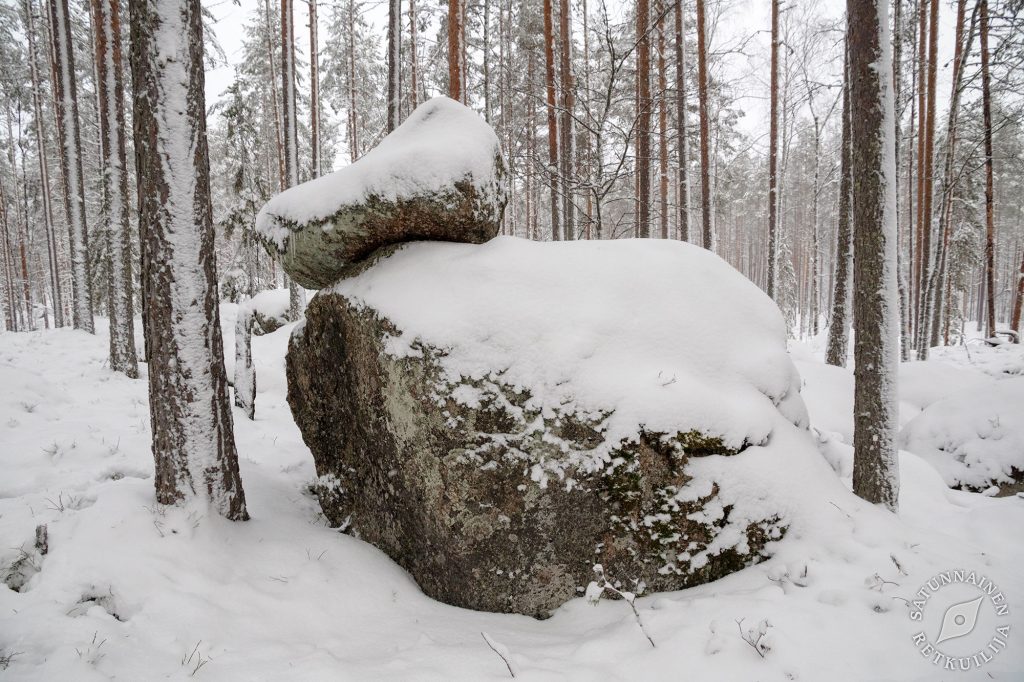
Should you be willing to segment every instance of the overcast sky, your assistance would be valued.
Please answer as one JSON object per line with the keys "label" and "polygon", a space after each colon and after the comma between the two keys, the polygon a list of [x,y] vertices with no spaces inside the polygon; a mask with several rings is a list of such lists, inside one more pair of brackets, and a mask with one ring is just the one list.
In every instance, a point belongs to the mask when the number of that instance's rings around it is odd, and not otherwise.
{"label": "overcast sky", "polygon": [[[737,46],[745,37],[754,36],[745,46],[744,55],[732,54],[721,64],[729,80],[736,80],[737,106],[747,114],[740,122],[740,128],[758,144],[767,139],[768,119],[767,93],[770,16],[770,0],[724,0],[722,16],[713,39],[712,50],[721,50],[726,46]],[[213,0],[204,3],[217,20],[214,28],[218,39],[227,56],[229,64],[206,72],[207,105],[216,102],[232,80],[234,65],[240,58],[243,27],[249,15],[262,7],[262,0],[241,0],[239,5],[232,0]],[[955,21],[954,8],[945,0],[940,5],[939,62],[938,66],[939,102],[947,100],[949,86]],[[305,2],[295,1],[297,48],[308,56],[308,10]],[[381,2],[374,5],[367,3],[367,17],[383,38],[387,17],[387,3]],[[838,21],[845,9],[845,0],[819,0],[818,9],[824,16]],[[332,0],[320,0],[321,39],[322,41],[325,10]],[[787,3],[783,1],[783,12],[800,10],[787,8]],[[272,0],[274,6],[279,0]]]}

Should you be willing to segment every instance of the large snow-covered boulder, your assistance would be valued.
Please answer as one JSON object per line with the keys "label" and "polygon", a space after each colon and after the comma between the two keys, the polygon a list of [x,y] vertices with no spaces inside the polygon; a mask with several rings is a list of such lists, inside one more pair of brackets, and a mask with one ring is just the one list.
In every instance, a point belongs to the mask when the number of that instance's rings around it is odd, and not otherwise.
{"label": "large snow-covered boulder", "polygon": [[962,390],[929,405],[903,428],[900,435],[901,447],[922,457],[936,468],[948,486],[973,491],[984,491],[995,486],[1007,494],[1024,490],[1024,424],[1020,418],[1024,413],[1024,377],[991,381],[985,386]]}
{"label": "large snow-covered boulder", "polygon": [[808,434],[798,375],[787,354],[784,322],[777,307],[758,288],[714,254],[683,242],[639,240],[539,243],[501,237],[483,245],[416,243],[387,249],[347,278],[317,293],[291,340],[287,361],[288,401],[317,467],[316,491],[329,522],[379,547],[409,571],[428,595],[461,607],[541,616],[584,590],[601,563],[605,576],[631,591],[677,589],[715,579],[759,560],[785,531],[802,496],[778,484],[806,472],[833,479]]}
{"label": "large snow-covered boulder", "polygon": [[285,271],[302,287],[320,289],[340,279],[346,268],[384,245],[418,240],[482,243],[496,236],[507,199],[506,170],[496,134],[476,112],[446,97],[436,97],[419,106],[406,121],[363,157],[341,170],[286,190],[269,201],[256,217],[256,234],[271,252],[280,256]]}

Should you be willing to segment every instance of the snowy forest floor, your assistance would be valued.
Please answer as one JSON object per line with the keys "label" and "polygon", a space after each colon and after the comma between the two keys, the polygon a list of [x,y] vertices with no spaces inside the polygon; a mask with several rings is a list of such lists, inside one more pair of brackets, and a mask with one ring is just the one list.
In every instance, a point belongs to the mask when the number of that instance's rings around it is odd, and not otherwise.
{"label": "snowy forest floor", "polygon": [[[784,538],[771,559],[709,585],[637,599],[643,631],[626,602],[572,600],[544,622],[520,616],[477,613],[443,605],[424,596],[406,573],[375,548],[327,527],[308,488],[315,470],[285,401],[284,357],[291,326],[253,340],[258,389],[254,423],[235,411],[235,431],[251,522],[235,523],[155,508],[146,380],[130,380],[108,370],[106,324],[99,318],[96,336],[68,330],[0,335],[0,568],[19,571],[28,580],[20,593],[0,586],[0,678],[52,680],[509,679],[504,656],[518,679],[860,680],[865,679],[938,679],[943,673],[916,649],[906,601],[939,571],[962,568],[981,572],[1007,595],[1013,626],[1006,649],[980,671],[946,673],[944,679],[1020,679],[1024,668],[1024,500],[948,490],[934,468],[909,451],[901,454],[902,496],[898,521],[849,497],[837,500],[828,535]],[[1024,348],[937,348],[931,360],[902,366],[901,425],[930,404],[960,390],[983,390],[1024,375]],[[804,381],[803,393],[821,452],[849,485],[853,379],[850,371],[822,364],[820,343],[790,344]],[[234,306],[222,308],[230,377]],[[1019,435],[1024,428],[1024,412],[995,416]],[[33,548],[38,525],[48,528],[48,553],[41,557]]]}

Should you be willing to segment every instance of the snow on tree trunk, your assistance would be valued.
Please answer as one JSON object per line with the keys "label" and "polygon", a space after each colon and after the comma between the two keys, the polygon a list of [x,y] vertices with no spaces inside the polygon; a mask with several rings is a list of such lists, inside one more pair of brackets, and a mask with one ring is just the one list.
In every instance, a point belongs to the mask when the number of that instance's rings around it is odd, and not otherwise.
{"label": "snow on tree trunk", "polygon": [[708,86],[707,59],[707,38],[705,22],[705,0],[696,0],[697,17],[698,85],[700,124],[701,173],[702,227],[703,247],[710,250],[714,250],[711,222],[710,154]]}
{"label": "snow on tree trunk", "polygon": [[311,177],[316,178],[322,176],[320,141],[320,94],[319,71],[318,36],[317,0],[309,0],[310,58],[310,115]]}
{"label": "snow on tree trunk", "polygon": [[558,168],[558,137],[555,95],[554,37],[553,33],[552,0],[543,0],[543,34],[544,40],[547,126],[550,193],[550,206],[551,240],[556,241],[560,239],[559,203],[558,192],[559,185]]}
{"label": "snow on tree trunk", "polygon": [[234,404],[243,410],[250,421],[254,419],[256,385],[256,377],[252,359],[252,335],[254,323],[254,316],[253,309],[246,303],[242,303],[238,308],[235,330],[235,345],[234,388]]}
{"label": "snow on tree trunk", "polygon": [[895,119],[887,0],[847,0],[851,93],[851,110],[858,113],[851,119],[853,200],[854,304],[858,330],[855,338],[854,453],[853,489],[856,495],[895,511],[898,505],[899,477],[896,437],[897,426],[898,312],[896,269]]}
{"label": "snow on tree trunk", "polygon": [[[295,78],[294,26],[294,17],[292,0],[282,0],[281,5],[282,16],[281,23],[281,36],[282,116],[284,132],[283,149],[284,176],[282,190],[299,184],[297,154],[298,147]],[[300,318],[305,305],[305,291],[288,277],[288,285],[290,296],[289,319],[296,320]]]}
{"label": "snow on tree trunk", "polygon": [[28,38],[30,68],[32,85],[33,111],[35,119],[36,140],[37,144],[44,223],[45,229],[54,321],[56,328],[65,326],[63,303],[59,272],[59,265],[51,199],[51,186],[49,178],[49,166],[45,149],[46,134],[43,113],[41,83],[37,58],[35,38],[35,21],[34,10],[31,0],[25,0],[26,33]]}
{"label": "snow on tree trunk", "polygon": [[82,173],[81,144],[78,116],[77,93],[71,31],[67,0],[49,0],[53,92],[57,122],[57,132],[61,163],[65,206],[68,222],[72,277],[72,321],[75,328],[94,332],[90,287],[90,270],[88,258],[88,235],[86,222],[84,186]]}
{"label": "snow on tree trunk", "polygon": [[675,11],[675,46],[676,58],[677,122],[678,185],[677,189],[678,219],[678,238],[684,241],[690,241],[689,226],[689,188],[687,166],[687,127],[686,94],[686,67],[684,5],[683,0],[676,0]]}
{"label": "snow on tree trunk", "polygon": [[636,110],[637,114],[636,139],[637,197],[637,221],[636,236],[646,238],[650,236],[650,139],[651,117],[650,72],[650,13],[648,0],[638,0],[636,14],[637,63],[636,72]]}
{"label": "snow on tree trunk", "polygon": [[102,219],[107,240],[108,272],[108,304],[111,368],[133,378],[138,377],[133,321],[134,317],[128,183],[124,134],[124,100],[123,95],[120,14],[120,0],[91,0],[99,103],[99,121],[102,154],[103,188]]}
{"label": "snow on tree trunk", "polygon": [[995,241],[994,214],[993,148],[992,141],[991,89],[990,83],[989,64],[990,59],[988,43],[989,32],[988,23],[988,0],[980,0],[980,36],[983,110],[985,168],[985,207],[986,219],[985,264],[986,299],[986,336],[990,338],[994,336],[996,327],[995,306],[995,299],[997,295],[995,284],[994,243]]}
{"label": "snow on tree trunk", "polygon": [[234,440],[220,327],[205,115],[202,18],[200,0],[130,0],[134,125],[143,246],[142,293],[147,302],[144,318],[149,340],[149,389],[157,502],[168,505],[204,497],[217,512],[231,520],[248,519]]}
{"label": "snow on tree trunk", "polygon": [[401,63],[400,58],[401,32],[401,0],[389,0],[389,16],[387,36],[387,66],[388,72],[387,79],[387,110],[386,133],[392,132],[398,126],[400,115],[400,75],[399,71]]}
{"label": "snow on tree trunk", "polygon": [[778,208],[778,70],[779,20],[779,0],[772,0],[771,18],[770,129],[769,153],[768,236],[767,293],[772,299],[777,299],[777,283],[779,263]]}
{"label": "snow on tree trunk", "polygon": [[844,71],[840,174],[839,207],[836,264],[832,313],[826,355],[826,363],[845,368],[847,360],[849,336],[849,329],[851,321],[851,297],[850,284],[853,254],[850,218],[851,206],[851,117],[849,75],[849,47],[847,43],[846,54],[846,64]]}

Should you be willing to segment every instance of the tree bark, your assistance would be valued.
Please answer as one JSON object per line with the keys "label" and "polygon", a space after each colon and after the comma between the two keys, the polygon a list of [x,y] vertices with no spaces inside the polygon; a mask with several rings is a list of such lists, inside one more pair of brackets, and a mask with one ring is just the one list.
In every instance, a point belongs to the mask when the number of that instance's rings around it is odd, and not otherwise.
{"label": "tree bark", "polygon": [[205,115],[202,12],[199,0],[130,0],[135,149],[139,186],[139,210],[146,243],[142,268],[143,295],[149,302],[144,319],[150,341],[149,388],[157,502],[168,505],[199,497],[227,519],[244,520],[248,518],[234,441],[220,327]]}
{"label": "tree bark", "polygon": [[81,141],[78,114],[76,77],[67,0],[49,0],[51,32],[51,52],[54,101],[57,119],[57,133],[63,179],[64,200],[69,230],[72,277],[72,321],[74,328],[94,333],[88,254],[88,234],[86,220]]}
{"label": "tree bark", "polygon": [[689,195],[687,147],[686,73],[685,24],[683,0],[676,0],[675,19],[676,79],[677,97],[677,126],[678,182],[677,186],[678,222],[678,239],[689,242]]}
{"label": "tree bark", "polygon": [[851,163],[852,159],[850,83],[849,62],[849,37],[847,36],[843,89],[839,205],[836,263],[833,302],[826,356],[826,363],[844,368],[847,362],[849,331],[852,313],[851,300],[851,279],[853,263],[851,224],[852,194]]}
{"label": "tree bark", "polygon": [[448,0],[448,33],[447,37],[449,78],[449,97],[464,104],[467,100],[467,95],[465,91],[466,83],[464,48],[464,15],[465,9],[464,0]]}
{"label": "tree bark", "polygon": [[995,272],[994,251],[995,245],[993,159],[990,75],[989,63],[990,59],[988,43],[989,34],[988,11],[988,0],[979,0],[980,12],[981,69],[982,75],[985,170],[986,241],[985,246],[986,314],[986,335],[990,338],[994,335],[996,328],[995,305]]}
{"label": "tree bark", "polygon": [[559,208],[558,147],[558,137],[555,94],[554,37],[553,33],[552,0],[544,0],[543,6],[545,67],[548,152],[548,171],[550,176],[551,230],[551,240],[556,242],[560,239]]}
{"label": "tree bark", "polygon": [[322,174],[321,149],[320,133],[321,129],[320,120],[320,99],[317,4],[317,0],[308,0],[309,14],[310,46],[310,86],[311,166],[311,178],[319,178]]}
{"label": "tree bark", "polygon": [[253,310],[246,302],[238,306],[238,312],[235,329],[235,361],[233,385],[234,389],[234,405],[242,409],[248,420],[254,420],[256,385],[256,375],[252,360],[252,332],[254,324],[254,317]]}
{"label": "tree bark", "polygon": [[778,172],[778,84],[779,0],[772,0],[771,19],[770,132],[769,150],[768,241],[767,295],[776,300],[779,262],[778,229],[778,198],[777,194],[778,182],[777,176]]}
{"label": "tree bark", "polygon": [[576,239],[575,210],[573,188],[575,184],[574,173],[574,164],[576,159],[574,121],[575,100],[572,67],[572,38],[570,26],[570,7],[569,0],[559,0],[560,69],[561,119],[559,140],[560,148],[560,169],[562,192],[562,219],[564,227],[564,239],[569,240]]}
{"label": "tree bark", "polygon": [[697,18],[698,86],[700,121],[702,219],[702,235],[704,248],[714,250],[711,220],[710,156],[709,151],[709,117],[708,92],[707,54],[704,0],[696,0]]}
{"label": "tree bark", "polygon": [[389,16],[387,36],[387,67],[388,71],[387,80],[387,109],[386,132],[390,133],[398,126],[400,115],[400,78],[401,12],[401,0],[389,0]]}
{"label": "tree bark", "polygon": [[636,84],[637,99],[636,108],[638,122],[636,136],[637,200],[637,237],[648,238],[650,234],[650,139],[651,117],[650,70],[650,41],[649,18],[650,10],[648,0],[637,0],[636,30],[637,50]]}
{"label": "tree bark", "polygon": [[120,0],[91,0],[99,107],[99,122],[102,157],[103,186],[102,219],[105,229],[108,263],[108,304],[111,368],[133,378],[139,377],[134,338],[134,312],[128,182],[124,133],[125,126],[121,43]]}
{"label": "tree bark", "polygon": [[894,511],[898,508],[899,476],[896,436],[897,426],[898,310],[896,268],[895,122],[887,0],[847,0],[851,90],[851,110],[858,113],[851,119],[854,240],[854,301],[857,323],[855,346],[854,445],[853,491],[860,497]]}
{"label": "tree bark", "polygon": [[938,24],[939,15],[938,0],[931,0],[929,30],[927,91],[926,96],[927,113],[924,146],[924,193],[922,197],[921,250],[921,275],[917,345],[919,358],[926,359],[928,352],[930,314],[928,284],[931,278],[932,262],[932,247],[931,238],[933,217],[934,173],[935,119]]}
{"label": "tree bark", "polygon": [[[293,0],[281,0],[281,66],[282,88],[282,118],[284,133],[283,147],[284,153],[284,179],[283,190],[299,184],[298,165],[297,113],[296,108],[294,32],[294,21]],[[305,307],[305,291],[287,276],[289,295],[289,306],[288,319],[294,321],[300,318]]]}
{"label": "tree bark", "polygon": [[29,0],[25,0],[24,7],[29,50],[29,58],[32,86],[32,94],[40,177],[41,193],[52,299],[55,327],[65,327],[63,303],[63,296],[60,283],[59,264],[51,198],[51,187],[49,177],[49,165],[46,152],[46,133],[42,102],[42,86],[37,58],[35,39],[35,20],[33,3]]}

